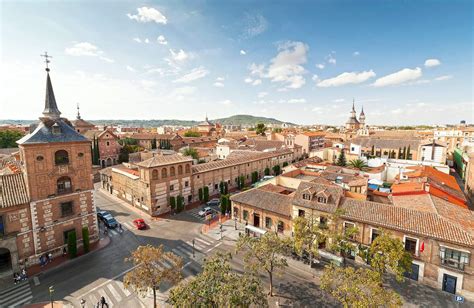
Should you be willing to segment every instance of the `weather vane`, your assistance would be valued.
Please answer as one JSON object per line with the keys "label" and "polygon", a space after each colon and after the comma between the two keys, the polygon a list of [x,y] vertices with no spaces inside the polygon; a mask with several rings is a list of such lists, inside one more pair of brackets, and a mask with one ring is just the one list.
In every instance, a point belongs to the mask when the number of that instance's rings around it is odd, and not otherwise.
{"label": "weather vane", "polygon": [[52,56],[49,56],[45,50],[45,53],[39,56],[46,58],[45,59],[46,67],[46,71],[49,72],[50,70],[48,66],[48,65],[50,62],[49,58],[52,58]]}

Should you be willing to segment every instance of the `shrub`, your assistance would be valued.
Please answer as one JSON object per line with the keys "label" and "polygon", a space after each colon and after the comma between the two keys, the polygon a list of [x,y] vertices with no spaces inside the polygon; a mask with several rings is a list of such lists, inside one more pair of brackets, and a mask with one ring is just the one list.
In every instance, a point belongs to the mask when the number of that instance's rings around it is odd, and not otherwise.
{"label": "shrub", "polygon": [[208,202],[209,200],[209,188],[208,186],[204,186],[203,199],[204,202]]}
{"label": "shrub", "polygon": [[199,200],[202,201],[203,201],[203,188],[199,188],[198,190]]}
{"label": "shrub", "polygon": [[171,196],[170,199],[170,206],[172,210],[175,210],[176,208],[176,198],[173,196]]}
{"label": "shrub", "polygon": [[87,226],[86,226],[82,228],[82,235],[83,245],[84,253],[88,253],[90,250],[90,245],[89,230]]}
{"label": "shrub", "polygon": [[270,174],[270,170],[267,166],[267,168],[265,168],[264,173],[265,176],[269,176]]}
{"label": "shrub", "polygon": [[177,197],[177,212],[181,212],[184,208],[184,199],[181,195]]}
{"label": "shrub", "polygon": [[70,258],[75,258],[77,255],[77,240],[76,233],[75,231],[71,231],[69,232],[68,233],[68,250]]}

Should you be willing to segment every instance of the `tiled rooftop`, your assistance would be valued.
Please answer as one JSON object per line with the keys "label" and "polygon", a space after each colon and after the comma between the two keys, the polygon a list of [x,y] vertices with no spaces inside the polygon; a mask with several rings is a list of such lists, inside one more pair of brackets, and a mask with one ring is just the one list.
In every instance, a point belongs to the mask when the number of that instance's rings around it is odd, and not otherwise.
{"label": "tiled rooftop", "polygon": [[6,208],[27,203],[29,202],[29,198],[23,173],[14,173],[16,174],[0,175],[0,208]]}
{"label": "tiled rooftop", "polygon": [[137,164],[138,166],[148,168],[173,164],[183,162],[192,162],[193,160],[191,157],[178,154],[174,154],[170,155],[158,155],[138,163]]}

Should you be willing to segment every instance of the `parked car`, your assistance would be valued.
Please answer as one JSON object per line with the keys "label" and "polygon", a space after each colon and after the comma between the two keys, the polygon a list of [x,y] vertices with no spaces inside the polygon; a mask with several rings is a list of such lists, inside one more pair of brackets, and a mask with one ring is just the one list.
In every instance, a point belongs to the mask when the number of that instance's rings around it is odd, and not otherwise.
{"label": "parked car", "polygon": [[110,215],[107,215],[103,216],[103,221],[106,227],[109,228],[116,228],[118,225],[118,223],[113,216],[109,214]]}
{"label": "parked car", "polygon": [[145,221],[142,219],[136,219],[132,221],[134,222],[133,223],[135,227],[139,230],[143,230],[147,228]]}
{"label": "parked car", "polygon": [[97,216],[99,220],[104,221],[104,216],[110,215],[110,216],[112,215],[108,212],[103,210],[99,210],[98,212],[97,210]]}
{"label": "parked car", "polygon": [[212,199],[206,203],[206,205],[211,206],[213,206],[218,207],[220,204],[220,200],[216,198]]}
{"label": "parked car", "polygon": [[212,214],[213,212],[213,211],[210,207],[206,207],[204,208],[200,211],[198,213],[199,216],[202,217],[207,216],[205,215]]}

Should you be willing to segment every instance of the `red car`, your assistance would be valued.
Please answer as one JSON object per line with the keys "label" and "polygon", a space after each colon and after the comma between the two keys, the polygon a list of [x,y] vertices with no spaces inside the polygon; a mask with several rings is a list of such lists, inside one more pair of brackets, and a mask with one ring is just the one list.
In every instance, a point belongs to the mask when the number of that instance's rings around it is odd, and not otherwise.
{"label": "red car", "polygon": [[142,230],[146,229],[146,224],[144,220],[142,219],[137,219],[133,221],[133,223],[138,230]]}

